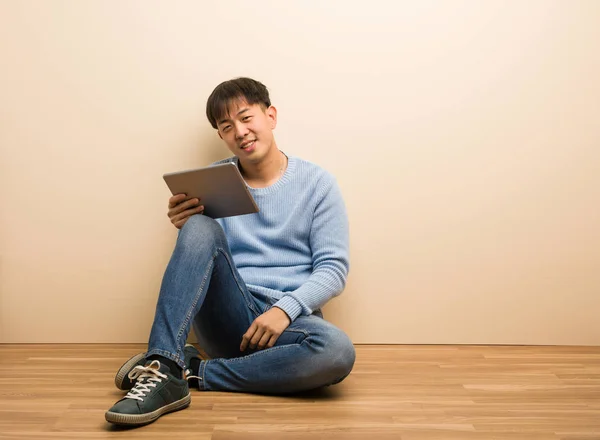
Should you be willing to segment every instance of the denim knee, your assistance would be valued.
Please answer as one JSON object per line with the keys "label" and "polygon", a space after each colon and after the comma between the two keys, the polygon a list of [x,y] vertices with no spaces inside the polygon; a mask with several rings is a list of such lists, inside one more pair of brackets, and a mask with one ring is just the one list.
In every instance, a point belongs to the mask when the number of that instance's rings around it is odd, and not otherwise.
{"label": "denim knee", "polygon": [[213,219],[203,215],[197,214],[189,217],[186,222],[180,230],[178,235],[177,244],[184,247],[184,250],[197,250],[206,246],[215,245],[219,247],[227,242],[224,232],[219,223]]}
{"label": "denim knee", "polygon": [[347,335],[342,330],[336,329],[327,334],[324,347],[325,347],[326,355],[329,360],[327,363],[327,372],[332,384],[340,382],[349,375],[354,365],[356,357],[355,349],[353,344]]}

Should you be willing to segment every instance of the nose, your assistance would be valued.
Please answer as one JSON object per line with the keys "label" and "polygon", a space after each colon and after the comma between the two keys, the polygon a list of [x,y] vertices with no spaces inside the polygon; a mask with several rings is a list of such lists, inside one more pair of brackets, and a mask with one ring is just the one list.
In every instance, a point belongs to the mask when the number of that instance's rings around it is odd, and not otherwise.
{"label": "nose", "polygon": [[235,126],[235,134],[237,139],[242,139],[247,135],[249,131],[245,125],[246,124],[236,123]]}

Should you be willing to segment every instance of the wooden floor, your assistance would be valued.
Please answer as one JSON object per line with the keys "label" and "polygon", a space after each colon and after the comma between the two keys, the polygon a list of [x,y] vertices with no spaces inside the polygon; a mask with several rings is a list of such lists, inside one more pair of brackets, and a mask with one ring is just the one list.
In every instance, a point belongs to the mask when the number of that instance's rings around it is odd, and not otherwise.
{"label": "wooden floor", "polygon": [[341,384],[320,391],[292,397],[273,397],[214,392],[193,392],[192,404],[188,409],[163,417],[153,424],[135,429],[117,429],[104,421],[104,413],[122,394],[113,385],[114,373],[126,358],[144,348],[139,345],[0,345],[0,439],[159,439],[234,440],[283,439],[372,440],[385,439],[418,440],[437,439],[460,440],[480,439],[517,440],[549,439],[582,440],[600,439],[600,347],[499,347],[477,346],[357,346],[357,363],[352,374]]}

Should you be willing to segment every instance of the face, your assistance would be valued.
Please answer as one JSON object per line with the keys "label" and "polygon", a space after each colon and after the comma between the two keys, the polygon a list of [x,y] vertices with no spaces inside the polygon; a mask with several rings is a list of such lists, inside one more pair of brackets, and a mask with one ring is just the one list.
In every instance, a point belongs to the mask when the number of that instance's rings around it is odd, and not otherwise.
{"label": "face", "polygon": [[266,109],[256,103],[251,105],[241,100],[232,103],[229,107],[229,114],[225,115],[218,121],[217,126],[219,136],[227,145],[230,151],[243,162],[257,163],[263,160],[272,149],[274,142],[273,130],[275,129],[277,121],[277,110],[272,106]]}

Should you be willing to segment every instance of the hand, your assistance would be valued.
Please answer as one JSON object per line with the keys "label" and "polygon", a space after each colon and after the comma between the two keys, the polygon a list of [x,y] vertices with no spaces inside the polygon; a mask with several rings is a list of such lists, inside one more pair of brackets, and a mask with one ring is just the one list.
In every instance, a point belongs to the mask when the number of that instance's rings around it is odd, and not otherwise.
{"label": "hand", "polygon": [[186,194],[178,194],[173,196],[169,200],[169,205],[168,216],[175,227],[179,229],[182,227],[190,216],[196,214],[202,214],[205,206],[199,205],[200,201],[197,197],[186,201],[185,202]]}
{"label": "hand", "polygon": [[261,349],[273,347],[279,337],[287,327],[291,324],[291,320],[285,312],[277,307],[273,307],[266,312],[256,318],[247,331],[243,336],[239,351],[245,351],[248,346],[252,349],[256,348]]}

